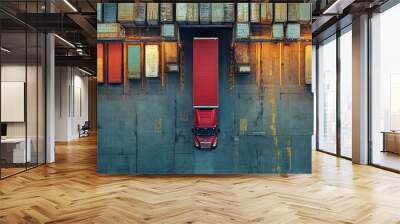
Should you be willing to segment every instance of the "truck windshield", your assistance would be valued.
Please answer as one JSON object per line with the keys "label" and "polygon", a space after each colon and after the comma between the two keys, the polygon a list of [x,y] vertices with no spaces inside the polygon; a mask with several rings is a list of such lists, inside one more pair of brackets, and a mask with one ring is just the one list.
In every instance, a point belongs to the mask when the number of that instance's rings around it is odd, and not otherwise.
{"label": "truck windshield", "polygon": [[196,135],[201,136],[210,136],[215,135],[215,128],[196,128],[195,133]]}

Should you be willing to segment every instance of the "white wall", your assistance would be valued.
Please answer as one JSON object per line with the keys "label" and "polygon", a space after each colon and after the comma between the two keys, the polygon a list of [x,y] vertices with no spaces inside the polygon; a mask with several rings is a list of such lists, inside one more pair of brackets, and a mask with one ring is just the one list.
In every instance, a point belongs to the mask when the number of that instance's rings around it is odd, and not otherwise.
{"label": "white wall", "polygon": [[78,125],[83,125],[85,121],[88,121],[88,78],[76,68],[68,67],[56,67],[56,82],[55,105],[55,116],[56,122],[55,141],[68,141],[76,139],[79,137],[78,129]]}

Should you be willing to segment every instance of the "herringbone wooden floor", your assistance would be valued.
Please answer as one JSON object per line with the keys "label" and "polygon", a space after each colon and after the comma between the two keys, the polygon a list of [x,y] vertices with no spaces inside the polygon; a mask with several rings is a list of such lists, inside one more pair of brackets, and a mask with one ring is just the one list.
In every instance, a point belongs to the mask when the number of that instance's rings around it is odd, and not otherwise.
{"label": "herringbone wooden floor", "polygon": [[373,167],[353,165],[348,161],[317,152],[313,152],[313,175],[274,176],[268,175],[216,176],[154,176],[98,175],[95,167],[96,153],[95,138],[87,138],[81,141],[57,145],[57,163],[40,167],[22,174],[0,181],[0,223],[153,223],[284,223],[400,223],[400,175],[381,170]]}

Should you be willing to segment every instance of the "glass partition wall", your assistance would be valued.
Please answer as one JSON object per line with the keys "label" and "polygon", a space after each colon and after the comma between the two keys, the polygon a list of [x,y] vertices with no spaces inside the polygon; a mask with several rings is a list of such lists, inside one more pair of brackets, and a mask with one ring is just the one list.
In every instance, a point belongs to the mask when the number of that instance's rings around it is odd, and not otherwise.
{"label": "glass partition wall", "polygon": [[373,15],[371,19],[371,57],[370,100],[370,138],[371,142],[370,157],[370,162],[374,165],[393,170],[400,171],[400,66],[399,59],[400,45],[399,41],[400,31],[396,28],[400,19],[400,3],[381,13]]}
{"label": "glass partition wall", "polygon": [[[0,109],[1,133],[0,156],[0,178],[2,179],[45,163],[45,49],[45,35],[9,14],[0,10],[0,44],[1,50],[0,62],[1,102]],[[34,10],[39,10],[39,1],[26,3],[26,1],[14,1],[18,10],[22,10],[25,12],[37,12]],[[6,2],[1,2],[0,7],[5,6]],[[9,8],[15,5],[6,5]]]}
{"label": "glass partition wall", "polygon": [[350,25],[318,44],[317,51],[317,62],[318,64],[317,75],[317,150],[350,159],[352,156],[352,98],[352,34]]}

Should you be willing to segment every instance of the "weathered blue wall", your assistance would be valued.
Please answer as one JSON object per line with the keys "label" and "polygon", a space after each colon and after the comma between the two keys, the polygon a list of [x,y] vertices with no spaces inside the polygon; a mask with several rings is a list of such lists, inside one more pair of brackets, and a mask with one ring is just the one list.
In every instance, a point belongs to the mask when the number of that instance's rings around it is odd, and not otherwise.
{"label": "weathered blue wall", "polygon": [[[228,80],[228,60],[230,39],[233,32],[229,29],[186,29],[181,29],[181,35],[185,49],[185,79],[182,91],[178,74],[168,75],[166,87],[162,89],[158,80],[147,80],[143,90],[138,81],[131,81],[129,90],[123,93],[123,86],[98,85],[98,172],[107,173],[189,174],[272,173],[311,173],[311,139],[313,124],[313,99],[309,87],[270,85],[256,86],[253,76],[236,77],[234,86]],[[221,130],[218,148],[212,151],[201,151],[193,147],[191,128],[193,119],[192,102],[192,40],[193,36],[218,36],[220,40],[220,92],[219,123]]]}

